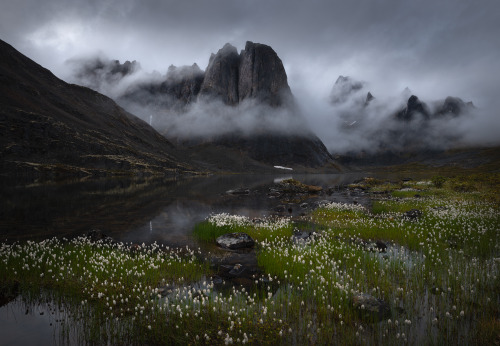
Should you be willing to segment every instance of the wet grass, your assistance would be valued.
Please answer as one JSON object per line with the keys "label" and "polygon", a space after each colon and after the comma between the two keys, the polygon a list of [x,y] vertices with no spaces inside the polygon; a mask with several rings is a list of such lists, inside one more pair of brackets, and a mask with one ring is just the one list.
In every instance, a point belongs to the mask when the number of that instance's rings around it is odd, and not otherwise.
{"label": "wet grass", "polygon": [[[373,205],[370,209],[354,204],[331,203],[314,210],[296,225],[289,219],[252,220],[238,215],[216,214],[196,226],[193,232],[200,241],[212,242],[217,236],[230,232],[246,232],[255,239],[258,263],[265,276],[255,278],[255,290],[236,285],[228,292],[219,292],[210,280],[210,267],[198,260],[199,254],[188,249],[176,250],[155,245],[134,251],[122,244],[91,243],[85,239],[4,245],[0,249],[0,281],[5,291],[17,285],[17,291],[34,301],[49,296],[62,303],[71,316],[83,343],[141,344],[407,344],[494,344],[500,341],[498,330],[500,311],[500,206],[493,195],[499,191],[499,176],[477,176],[391,183],[366,179],[356,187],[373,194]],[[355,307],[354,300],[362,292],[384,303],[388,310],[384,315],[370,312],[366,306]],[[314,224],[313,235],[304,241],[295,241],[291,235],[298,224],[301,230]],[[403,217],[412,208],[421,211],[415,218]],[[385,243],[386,249],[374,247],[377,241]]]}
{"label": "wet grass", "polygon": [[243,232],[248,234],[254,239],[258,241],[273,240],[279,238],[291,236],[294,228],[289,218],[268,218],[251,220],[245,216],[233,215],[224,213],[212,215],[202,222],[194,226],[193,235],[199,240],[213,242],[219,236],[229,233]]}

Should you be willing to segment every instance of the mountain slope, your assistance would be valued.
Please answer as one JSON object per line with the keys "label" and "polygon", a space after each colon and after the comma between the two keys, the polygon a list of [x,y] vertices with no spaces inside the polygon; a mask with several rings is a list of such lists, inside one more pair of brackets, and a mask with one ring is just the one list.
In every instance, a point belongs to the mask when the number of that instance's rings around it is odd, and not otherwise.
{"label": "mountain slope", "polygon": [[121,108],[111,99],[90,89],[76,85],[68,84],[54,76],[50,71],[42,67],[20,53],[8,44],[0,40],[0,171],[2,175],[21,174],[36,175],[81,174],[137,174],[186,172],[195,170],[190,165],[183,162],[173,145],[146,123]]}

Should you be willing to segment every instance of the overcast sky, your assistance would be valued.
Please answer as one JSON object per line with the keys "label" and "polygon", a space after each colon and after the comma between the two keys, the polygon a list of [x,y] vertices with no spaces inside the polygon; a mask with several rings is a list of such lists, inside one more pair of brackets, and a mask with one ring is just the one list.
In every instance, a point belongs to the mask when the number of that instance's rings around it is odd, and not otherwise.
{"label": "overcast sky", "polygon": [[247,40],[267,44],[273,47],[283,61],[294,94],[307,92],[325,98],[339,75],[346,75],[368,82],[368,88],[377,97],[399,94],[407,86],[422,99],[430,101],[452,95],[474,102],[477,106],[493,110],[499,109],[500,53],[500,2],[496,0],[412,0],[357,0],[343,1],[309,0],[264,1],[250,0],[85,0],[0,0],[0,37],[59,76],[65,77],[65,60],[99,52],[110,58],[123,60],[138,60],[145,71],[156,70],[164,74],[170,64],[179,65],[197,63],[202,69],[206,68],[210,54],[229,42],[241,50]]}

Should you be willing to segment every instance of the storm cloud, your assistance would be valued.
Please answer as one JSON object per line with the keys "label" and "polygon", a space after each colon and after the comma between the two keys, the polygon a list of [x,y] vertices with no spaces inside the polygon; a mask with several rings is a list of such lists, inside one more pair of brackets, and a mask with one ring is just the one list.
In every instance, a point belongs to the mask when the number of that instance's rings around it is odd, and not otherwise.
{"label": "storm cloud", "polygon": [[21,0],[3,2],[0,6],[0,37],[63,79],[69,80],[67,60],[98,54],[122,61],[137,60],[145,71],[156,71],[163,75],[170,65],[189,65],[196,63],[203,69],[207,66],[209,55],[228,42],[241,49],[247,40],[269,44],[284,62],[290,86],[311,127],[330,148],[343,147],[354,141],[361,142],[363,138],[354,139],[341,129],[343,108],[331,107],[328,101],[330,91],[338,75],[347,75],[365,82],[364,86],[386,105],[407,86],[426,103],[452,95],[473,102],[479,110],[472,120],[448,124],[466,135],[469,140],[479,144],[490,143],[497,137],[495,129],[500,128],[498,85],[500,78],[500,48],[495,44],[500,27],[498,19],[499,3],[494,0],[468,2],[423,0],[419,1],[377,1],[369,0],[347,1],[284,1],[218,0],[210,1],[110,0],[104,1]]}

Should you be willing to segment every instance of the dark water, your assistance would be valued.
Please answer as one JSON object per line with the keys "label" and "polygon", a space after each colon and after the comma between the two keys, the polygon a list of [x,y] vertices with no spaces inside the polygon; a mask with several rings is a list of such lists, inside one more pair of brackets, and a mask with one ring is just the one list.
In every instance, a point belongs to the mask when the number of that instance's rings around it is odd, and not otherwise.
{"label": "dark water", "polygon": [[[326,188],[349,183],[363,176],[362,174],[336,175],[290,175],[237,175],[155,180],[121,180],[113,179],[24,185],[8,183],[2,186],[0,192],[0,240],[9,242],[28,240],[42,240],[49,237],[70,238],[84,234],[92,229],[98,228],[118,241],[144,243],[158,242],[175,246],[191,245],[193,241],[190,236],[193,226],[213,213],[225,212],[253,217],[260,217],[272,214],[276,205],[285,204],[293,209],[293,215],[300,210],[299,203],[310,202],[314,199],[295,200],[282,200],[275,198],[270,198],[267,194],[277,180],[292,177],[308,184],[320,185]],[[226,191],[238,188],[246,188],[251,192],[247,195],[229,195]],[[324,193],[315,199],[328,199],[335,198]]]}

